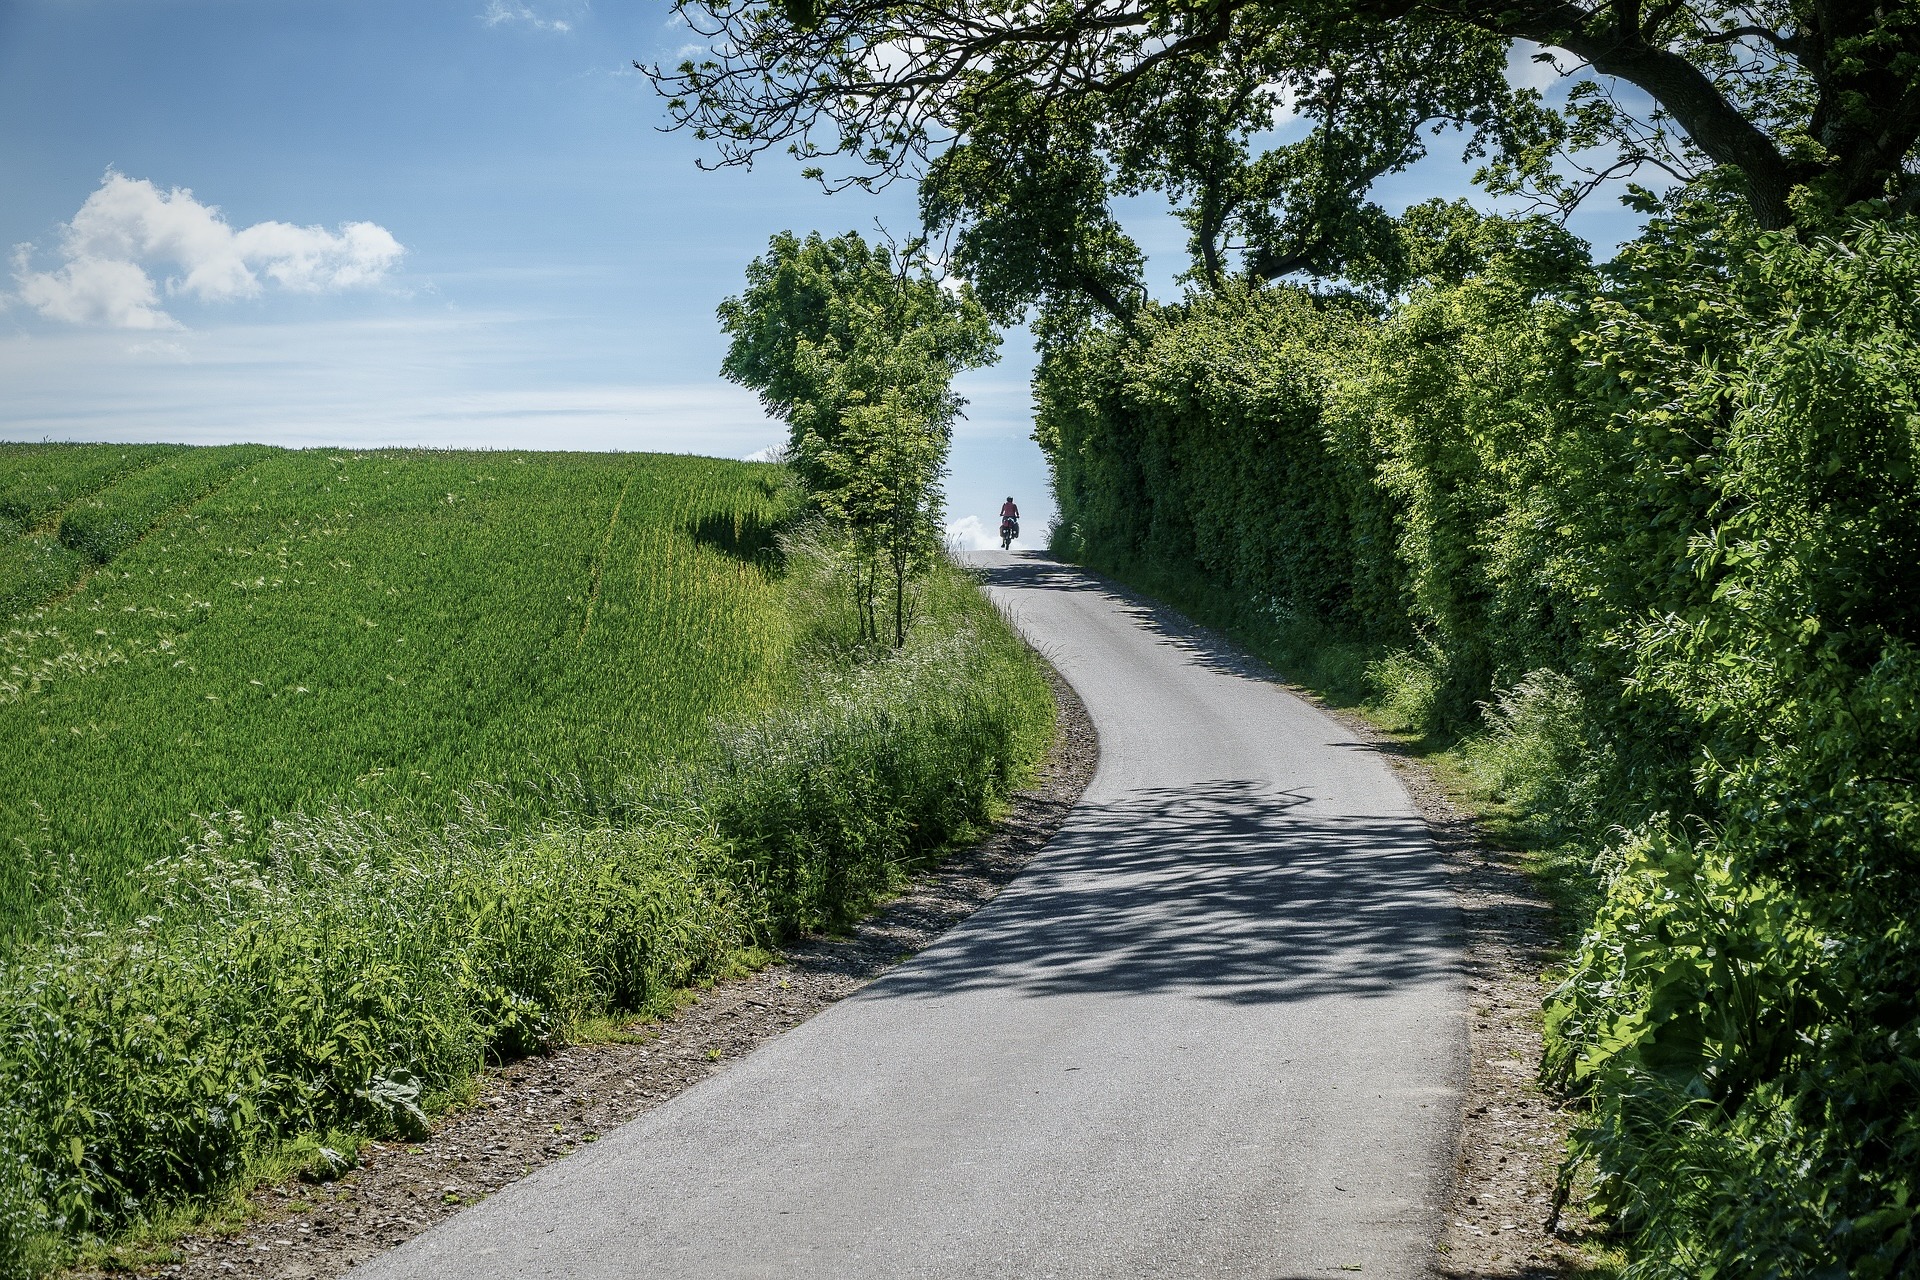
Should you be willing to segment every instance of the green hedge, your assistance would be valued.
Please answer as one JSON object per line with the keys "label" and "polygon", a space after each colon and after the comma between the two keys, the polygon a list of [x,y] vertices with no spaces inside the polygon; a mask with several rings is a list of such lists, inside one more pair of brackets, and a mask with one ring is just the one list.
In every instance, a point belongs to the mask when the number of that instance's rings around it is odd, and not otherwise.
{"label": "green hedge", "polygon": [[1762,235],[1707,197],[1684,197],[1599,270],[1552,228],[1431,206],[1407,222],[1420,283],[1384,308],[1280,289],[1206,297],[1150,315],[1137,342],[1098,332],[1048,350],[1040,372],[1041,439],[1058,479],[1061,549],[1103,566],[1237,599],[1237,618],[1277,620],[1369,658],[1370,691],[1414,728],[1454,738],[1485,777],[1598,868],[1597,910],[1550,1004],[1548,1079],[1592,1104],[1570,1157],[1634,1245],[1633,1276],[1920,1274],[1920,935],[1920,573],[1920,227],[1860,227],[1833,241]]}
{"label": "green hedge", "polygon": [[1050,460],[1063,517],[1062,549],[1099,560],[1191,567],[1213,583],[1370,634],[1405,637],[1405,623],[1398,606],[1402,572],[1392,558],[1391,508],[1373,483],[1364,453],[1350,449],[1326,416],[1332,371],[1363,333],[1363,312],[1288,290],[1231,292],[1148,316],[1138,344],[1104,333],[1047,350],[1035,385],[1040,404],[1037,435]]}

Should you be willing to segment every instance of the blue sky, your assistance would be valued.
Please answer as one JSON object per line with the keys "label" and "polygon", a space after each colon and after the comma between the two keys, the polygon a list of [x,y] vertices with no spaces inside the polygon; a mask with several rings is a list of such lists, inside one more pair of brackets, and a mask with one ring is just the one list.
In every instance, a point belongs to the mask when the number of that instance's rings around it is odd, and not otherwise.
{"label": "blue sky", "polygon": [[[572,0],[0,0],[0,233],[14,258],[0,285],[0,438],[657,449],[742,457],[781,439],[751,397],[716,376],[724,346],[713,312],[775,230],[912,228],[911,191],[824,196],[779,157],[752,172],[700,173],[691,139],[658,133],[659,105],[631,60],[676,59],[688,38],[662,4]],[[1041,457],[1029,439],[1031,346],[1013,333],[998,367],[965,376],[972,409],[955,438],[949,515],[989,524],[1002,496],[1017,494],[1036,534],[1050,512]],[[1389,206],[1466,191],[1466,173],[1445,153],[1383,189]],[[1181,264],[1181,231],[1146,205],[1137,226],[1163,293]],[[1575,229],[1608,246],[1630,228],[1610,207],[1582,217]]]}

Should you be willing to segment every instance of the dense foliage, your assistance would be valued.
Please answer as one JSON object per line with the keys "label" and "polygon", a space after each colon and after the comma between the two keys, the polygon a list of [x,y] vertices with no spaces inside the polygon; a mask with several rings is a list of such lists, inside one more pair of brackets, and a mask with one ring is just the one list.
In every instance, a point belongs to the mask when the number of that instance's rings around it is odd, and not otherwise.
{"label": "dense foliage", "polygon": [[1595,1203],[1635,1241],[1635,1275],[1920,1274],[1913,1218],[1920,1202],[1920,783],[1920,593],[1912,567],[1920,556],[1920,232],[1878,224],[1829,240],[1763,234],[1713,200],[1687,195],[1660,212],[1643,238],[1598,272],[1552,227],[1429,205],[1402,224],[1421,281],[1387,307],[1290,290],[1220,291],[1145,315],[1137,339],[1098,329],[1050,348],[1040,375],[1041,428],[1062,503],[1061,550],[1128,573],[1214,583],[1257,613],[1372,649],[1371,690],[1420,729],[1481,735],[1471,746],[1490,780],[1600,862],[1600,907],[1550,1003],[1548,1077],[1592,1107],[1573,1154],[1592,1178]]}
{"label": "dense foliage", "polygon": [[[707,53],[651,74],[674,124],[711,143],[710,164],[743,164],[782,143],[829,186],[918,178],[923,222],[998,321],[1032,317],[1043,358],[1035,389],[1063,516],[1059,548],[1182,594],[1226,599],[1322,680],[1364,687],[1390,715],[1443,736],[1468,733],[1475,767],[1551,836],[1599,857],[1600,907],[1552,1007],[1549,1076],[1593,1103],[1575,1154],[1648,1275],[1920,1274],[1916,881],[1916,328],[1920,136],[1920,5],[1859,0],[1648,5],[1635,0],[1437,0],[1417,5],[1278,0],[1036,7],[1021,0],[676,0]],[[1612,180],[1658,170],[1670,196],[1628,188],[1648,232],[1599,268],[1555,225],[1432,203],[1392,217],[1369,193],[1452,128],[1494,193],[1528,192],[1563,213]],[[1161,193],[1191,234],[1183,302],[1154,304],[1121,199]],[[1551,102],[1508,71],[1513,58],[1563,55],[1575,82]]]}
{"label": "dense foliage", "polygon": [[[113,1235],[294,1161],[322,1180],[349,1165],[362,1135],[413,1133],[486,1062],[531,1053],[592,1017],[660,1009],[674,993],[796,933],[846,922],[913,867],[979,826],[1047,748],[1054,704],[1038,664],[958,570],[937,568],[926,583],[924,621],[898,650],[863,646],[832,567],[802,541],[781,549],[766,522],[786,507],[780,470],[682,457],[274,453],[153,531],[62,601],[30,611],[22,627],[127,647],[119,660],[40,664],[8,696],[47,707],[119,707],[134,747],[146,708],[182,716],[195,734],[272,745],[271,767],[249,774],[244,756],[184,746],[173,809],[104,751],[94,783],[138,816],[96,846],[24,845],[32,883],[0,981],[0,1276],[33,1275],[93,1235]],[[351,750],[434,761],[401,787],[335,767]],[[166,626],[197,671],[149,659],[114,627]],[[334,699],[322,721],[273,696],[295,677]],[[193,823],[191,788],[225,786],[247,799]],[[209,674],[221,701],[254,698],[233,720],[194,717]],[[49,701],[103,672],[115,702]],[[30,734],[0,739],[0,760],[16,754],[53,749]],[[192,824],[190,839],[155,842],[149,826]],[[528,754],[485,751],[489,724]],[[205,603],[184,625],[169,616],[180,598]],[[308,768],[289,790],[254,785]],[[409,686],[448,705],[406,702]]]}
{"label": "dense foliage", "polygon": [[[1830,231],[1851,217],[1906,216],[1920,203],[1920,6],[1874,0],[1728,0],[1651,4],[1638,0],[1456,0],[1353,4],[1330,0],[1127,0],[1059,7],[1007,0],[676,0],[674,10],[707,46],[675,67],[644,67],[665,98],[669,122],[711,145],[709,164],[746,164],[782,145],[830,186],[874,186],[906,175],[922,179],[929,227],[956,233],[969,276],[988,293],[1014,287],[1045,308],[1091,302],[1121,321],[1139,305],[1140,253],[1116,215],[1115,196],[1164,193],[1193,234],[1195,276],[1216,284],[1233,270],[1267,281],[1299,272],[1392,279],[1398,273],[1390,215],[1369,194],[1380,177],[1406,170],[1451,130],[1491,187],[1569,208],[1611,181],[1637,174],[1712,181],[1736,196],[1758,226]],[[1508,71],[1509,59],[1531,57],[1571,77],[1566,97],[1544,96]]]}

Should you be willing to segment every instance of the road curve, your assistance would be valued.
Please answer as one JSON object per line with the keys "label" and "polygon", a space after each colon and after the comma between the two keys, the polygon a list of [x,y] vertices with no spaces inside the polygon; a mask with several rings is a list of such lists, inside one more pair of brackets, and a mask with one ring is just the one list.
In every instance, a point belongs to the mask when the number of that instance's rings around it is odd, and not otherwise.
{"label": "road curve", "polygon": [[1332,720],[1170,615],[1034,554],[980,553],[994,597],[1082,695],[1101,738],[1100,767],[1080,807],[1046,850],[995,900],[912,961],[665,1105],[353,1272],[361,1280],[425,1277],[1231,1277],[1424,1276],[1450,1174],[1466,1054],[1459,920],[1423,823],[1387,767]]}

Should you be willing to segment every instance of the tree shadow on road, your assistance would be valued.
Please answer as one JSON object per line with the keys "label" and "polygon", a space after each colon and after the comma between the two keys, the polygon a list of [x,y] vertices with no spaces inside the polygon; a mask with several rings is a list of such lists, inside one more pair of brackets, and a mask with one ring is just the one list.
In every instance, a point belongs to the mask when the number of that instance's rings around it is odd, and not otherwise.
{"label": "tree shadow on road", "polygon": [[1327,818],[1314,816],[1303,796],[1244,781],[1218,781],[1172,790],[1150,789],[1079,810],[1025,874],[963,928],[875,986],[872,996],[934,997],[987,989],[1027,995],[1188,992],[1205,999],[1252,1005],[1333,995],[1382,995],[1459,975],[1462,925],[1420,818]]}

